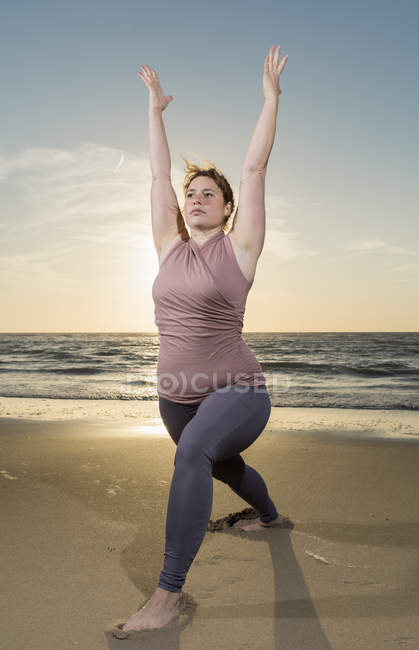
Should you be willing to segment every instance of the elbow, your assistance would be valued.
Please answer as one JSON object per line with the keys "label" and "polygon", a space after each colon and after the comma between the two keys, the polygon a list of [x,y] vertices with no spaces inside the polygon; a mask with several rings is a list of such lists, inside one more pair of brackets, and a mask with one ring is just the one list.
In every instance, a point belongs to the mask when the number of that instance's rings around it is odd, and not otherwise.
{"label": "elbow", "polygon": [[263,178],[263,180],[265,180],[266,174],[266,167],[244,167],[242,170],[241,176],[241,180],[244,180],[250,176],[259,176]]}
{"label": "elbow", "polygon": [[242,171],[242,178],[243,178],[251,174],[256,174],[265,177],[267,169],[267,165],[263,165],[265,166],[251,166],[253,167],[246,166]]}
{"label": "elbow", "polygon": [[171,182],[171,173],[169,172],[165,172],[167,173],[161,172],[163,173],[154,174],[153,172],[152,177],[152,181],[164,180],[166,181],[169,179]]}

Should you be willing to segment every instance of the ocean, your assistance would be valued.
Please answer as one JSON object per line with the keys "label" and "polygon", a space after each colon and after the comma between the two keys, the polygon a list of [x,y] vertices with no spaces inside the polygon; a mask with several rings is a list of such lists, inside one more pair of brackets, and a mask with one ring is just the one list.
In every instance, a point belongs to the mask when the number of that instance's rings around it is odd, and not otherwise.
{"label": "ocean", "polygon": [[[243,333],[244,339],[262,366],[272,406],[373,409],[402,409],[419,410],[419,332],[333,332],[293,333]],[[137,400],[157,400],[156,373],[159,345],[158,333],[1,333],[0,338],[0,397]]]}

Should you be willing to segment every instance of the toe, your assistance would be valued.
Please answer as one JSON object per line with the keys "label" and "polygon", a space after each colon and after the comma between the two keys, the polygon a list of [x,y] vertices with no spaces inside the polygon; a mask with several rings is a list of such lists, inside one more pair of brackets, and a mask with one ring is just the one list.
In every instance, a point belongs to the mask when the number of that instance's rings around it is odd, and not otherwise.
{"label": "toe", "polygon": [[126,639],[129,637],[129,633],[123,630],[123,623],[119,623],[114,625],[113,629],[111,631],[113,636],[116,638],[121,640]]}

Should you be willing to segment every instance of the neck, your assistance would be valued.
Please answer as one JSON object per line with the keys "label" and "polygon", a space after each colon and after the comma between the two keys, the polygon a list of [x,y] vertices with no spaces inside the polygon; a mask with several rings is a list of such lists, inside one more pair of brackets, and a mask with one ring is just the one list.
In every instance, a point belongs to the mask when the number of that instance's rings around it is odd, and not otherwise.
{"label": "neck", "polygon": [[221,227],[216,228],[210,231],[191,231],[191,236],[195,243],[200,247],[207,241],[219,233],[224,232]]}

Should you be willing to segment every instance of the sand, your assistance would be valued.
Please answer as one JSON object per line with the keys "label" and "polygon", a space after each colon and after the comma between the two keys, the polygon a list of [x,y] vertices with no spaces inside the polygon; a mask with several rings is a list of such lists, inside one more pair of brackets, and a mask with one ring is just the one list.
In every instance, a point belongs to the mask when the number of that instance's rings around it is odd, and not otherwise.
{"label": "sand", "polygon": [[[1,576],[0,605],[0,650],[98,650],[122,648],[270,650],[327,650],[419,648],[419,482],[419,413],[405,411],[273,408],[270,420],[262,435],[242,456],[262,474],[280,513],[290,518],[295,527],[249,532],[232,529],[207,532],[183,588],[194,597],[197,606],[176,625],[148,635],[146,640],[118,640],[109,632],[117,621],[125,621],[154,592],[163,561],[165,518],[175,447],[159,419],[157,401],[129,402],[54,400],[0,399]],[[214,480],[212,520],[241,510],[249,506],[223,484]]]}

